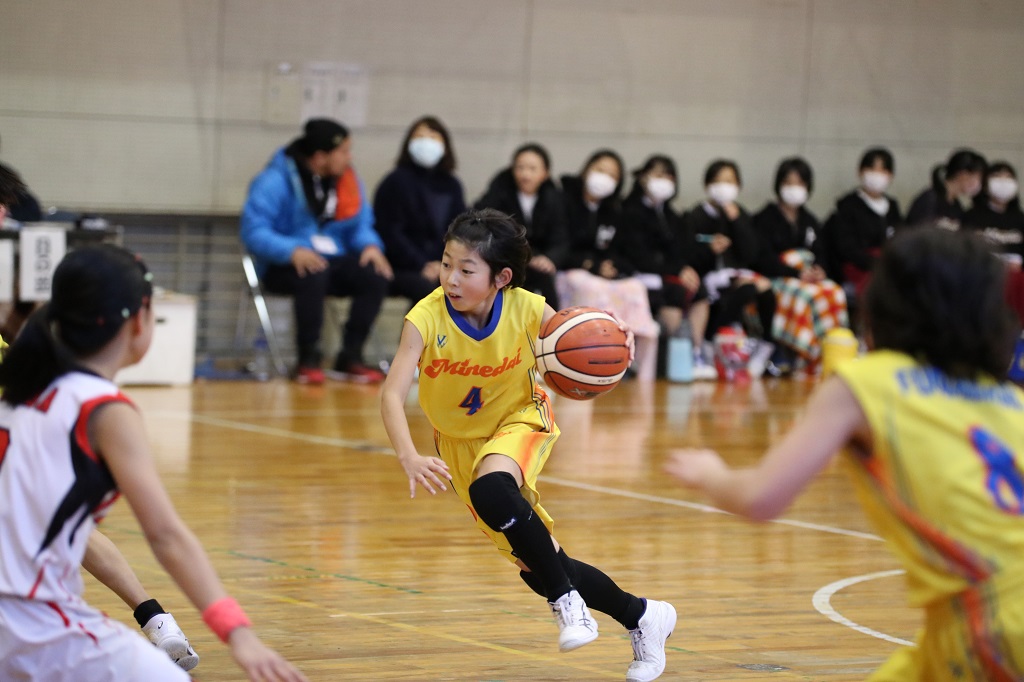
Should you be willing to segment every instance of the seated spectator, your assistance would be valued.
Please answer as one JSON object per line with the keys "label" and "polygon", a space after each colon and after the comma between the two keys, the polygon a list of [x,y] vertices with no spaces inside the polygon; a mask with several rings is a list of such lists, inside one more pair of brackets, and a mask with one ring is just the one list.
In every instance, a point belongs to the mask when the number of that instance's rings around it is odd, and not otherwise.
{"label": "seated spectator", "polygon": [[635,274],[647,287],[652,314],[659,320],[664,336],[676,335],[686,321],[694,345],[694,379],[715,379],[715,370],[705,359],[706,354],[702,348],[709,315],[708,297],[699,276],[689,262],[694,252],[695,242],[690,234],[685,233],[680,217],[670,203],[677,193],[677,173],[674,161],[665,155],[653,155],[635,172],[633,188],[623,204],[622,227],[615,235],[615,245]]}
{"label": "seated spectator", "polygon": [[982,179],[985,172],[986,164],[985,158],[971,149],[961,149],[952,153],[946,163],[933,170],[931,187],[924,190],[915,198],[909,210],[906,221],[907,225],[931,224],[942,228],[956,230],[961,226],[964,216],[982,187]]}
{"label": "seated spectator", "polygon": [[860,187],[837,200],[834,211],[823,227],[821,253],[823,257],[823,265],[829,278],[842,283],[849,299],[859,299],[869,280],[870,273],[883,245],[903,222],[897,199],[886,194],[894,175],[894,160],[890,151],[880,147],[866,150],[859,163]]}
{"label": "seated spectator", "polygon": [[568,229],[571,247],[567,267],[571,268],[558,276],[559,300],[563,306],[590,306],[613,312],[627,323],[635,334],[637,353],[633,373],[643,380],[653,379],[656,373],[658,326],[652,316],[646,288],[639,279],[626,275],[633,269],[613,247],[614,238],[621,224],[621,192],[623,181],[623,163],[618,153],[603,148],[591,155],[577,176],[562,176]]}
{"label": "seated spectator", "polygon": [[326,296],[351,297],[352,303],[343,334],[343,345],[332,366],[339,375],[360,382],[382,382],[384,373],[363,364],[363,347],[387,293],[392,272],[373,224],[373,217],[362,185],[351,168],[351,139],[346,128],[333,120],[315,119],[306,122],[303,135],[275,153],[265,168],[252,180],[241,218],[241,240],[253,256],[263,286],[271,293],[293,296],[298,364],[295,377],[301,383],[318,384],[324,382],[320,342]]}
{"label": "seated spectator", "polygon": [[528,264],[523,288],[542,295],[555,310],[560,309],[555,280],[556,274],[563,266],[569,251],[568,234],[565,223],[565,209],[562,194],[550,177],[550,159],[547,151],[538,144],[530,143],[522,146],[513,153],[512,165],[498,173],[492,180],[486,192],[475,204],[476,209],[492,208],[512,216],[527,228],[527,237],[533,254]]}
{"label": "seated spectator", "polygon": [[381,237],[394,271],[390,294],[408,298],[413,304],[438,287],[444,236],[450,223],[466,208],[462,185],[455,175],[456,159],[449,132],[440,120],[432,116],[426,116],[414,121],[405,135],[395,167],[379,184],[374,199],[374,210],[377,230]]}
{"label": "seated spectator", "polygon": [[1008,269],[1007,288],[1008,301],[1024,324],[1024,273],[1021,268],[1024,261],[1024,213],[1021,209],[1017,173],[1013,166],[1003,160],[993,163],[988,169],[984,187],[974,206],[964,218],[964,229],[979,230],[997,253],[1006,261]]}
{"label": "seated spectator", "polygon": [[[710,320],[708,335],[714,335],[721,327],[742,326],[749,337],[760,339],[751,352],[749,371],[752,376],[760,376],[774,348],[771,341],[772,325],[776,304],[770,281],[755,271],[761,250],[750,216],[737,200],[741,187],[741,178],[738,166],[733,160],[718,159],[709,165],[704,176],[706,199],[689,210],[683,217],[685,230],[697,240],[692,265],[702,279],[711,301]],[[756,321],[746,314],[747,308],[756,307]]]}
{"label": "seated spectator", "polygon": [[[771,279],[777,305],[773,323],[773,337],[778,344],[796,354],[798,367],[809,374],[816,374],[821,356],[821,341],[829,329],[849,326],[845,294],[841,286],[828,279],[824,270],[816,261],[817,237],[820,226],[818,218],[805,207],[813,188],[813,170],[803,158],[794,157],[783,160],[777,169],[774,185],[777,201],[769,203],[753,217],[753,225],[761,244],[760,273]],[[789,360],[777,352],[773,362],[779,370]]]}

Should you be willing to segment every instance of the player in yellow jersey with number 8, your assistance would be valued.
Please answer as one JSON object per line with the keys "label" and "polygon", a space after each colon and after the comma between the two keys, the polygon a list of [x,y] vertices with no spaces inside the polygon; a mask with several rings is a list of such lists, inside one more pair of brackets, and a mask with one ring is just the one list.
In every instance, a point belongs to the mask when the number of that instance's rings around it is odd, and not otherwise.
{"label": "player in yellow jersey with number 8", "polygon": [[922,226],[892,240],[876,266],[866,296],[867,335],[873,352],[845,363],[815,392],[798,424],[752,469],[730,469],[713,450],[692,450],[675,453],[668,469],[689,487],[705,490],[723,509],[761,520],[779,515],[807,483],[844,447],[856,490],[869,519],[906,568],[910,604],[924,609],[924,626],[915,646],[900,649],[868,679],[872,682],[1015,681],[1024,679],[1024,393],[1005,379],[1018,329],[1003,297],[1004,267],[981,241],[969,235]]}

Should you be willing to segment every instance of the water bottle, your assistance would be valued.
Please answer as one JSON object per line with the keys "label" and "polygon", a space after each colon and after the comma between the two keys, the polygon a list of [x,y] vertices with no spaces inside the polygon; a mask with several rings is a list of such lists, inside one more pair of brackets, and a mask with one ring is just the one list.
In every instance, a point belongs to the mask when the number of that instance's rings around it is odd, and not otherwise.
{"label": "water bottle", "polygon": [[689,323],[684,320],[668,340],[667,349],[666,377],[673,382],[687,383],[693,381],[694,377],[693,366],[693,348]]}
{"label": "water bottle", "polygon": [[270,375],[270,368],[269,347],[266,338],[261,334],[254,339],[252,359],[247,368],[251,375],[258,381],[265,381],[269,379]]}
{"label": "water bottle", "polygon": [[822,341],[822,377],[824,378],[832,374],[840,363],[857,356],[859,346],[858,341],[852,331],[846,328],[838,327],[829,330]]}

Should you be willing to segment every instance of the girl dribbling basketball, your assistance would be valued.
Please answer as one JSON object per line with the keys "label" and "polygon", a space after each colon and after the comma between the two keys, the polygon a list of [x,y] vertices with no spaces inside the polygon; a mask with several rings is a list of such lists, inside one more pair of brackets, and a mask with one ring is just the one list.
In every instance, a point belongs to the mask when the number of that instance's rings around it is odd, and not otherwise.
{"label": "girl dribbling basketball", "polygon": [[[505,214],[489,209],[466,212],[455,219],[446,233],[439,288],[418,303],[406,317],[400,345],[382,392],[382,413],[389,438],[408,477],[412,497],[420,485],[433,494],[450,483],[462,501],[471,508],[481,530],[490,537],[500,552],[518,567],[524,583],[548,601],[560,629],[559,648],[567,652],[593,641],[599,633],[589,607],[608,614],[630,631],[635,655],[626,679],[645,682],[658,678],[665,668],[665,642],[675,626],[676,612],[669,603],[639,598],[624,591],[598,569],[569,557],[549,533],[553,520],[540,505],[536,481],[559,434],[546,393],[536,384],[534,349],[541,327],[556,313],[541,297],[521,289],[530,252],[523,227]],[[419,402],[435,430],[437,457],[419,455],[412,440],[403,406],[419,367]],[[628,344],[632,353],[632,334],[628,332]]]}

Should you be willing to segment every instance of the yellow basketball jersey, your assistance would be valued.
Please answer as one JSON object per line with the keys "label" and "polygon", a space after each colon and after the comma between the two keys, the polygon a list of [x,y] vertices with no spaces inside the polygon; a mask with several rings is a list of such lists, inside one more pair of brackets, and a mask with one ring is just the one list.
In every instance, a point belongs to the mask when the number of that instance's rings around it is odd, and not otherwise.
{"label": "yellow basketball jersey", "polygon": [[519,288],[507,288],[498,292],[489,324],[481,330],[473,327],[451,305],[439,287],[415,306],[406,317],[420,332],[425,346],[419,362],[419,404],[435,429],[452,438],[487,438],[498,432],[504,423],[533,423],[540,431],[551,431],[553,423],[548,397],[536,383],[534,344],[539,333],[545,302],[542,297]]}
{"label": "yellow basketball jersey", "polygon": [[854,393],[868,420],[874,441],[871,454],[848,453],[858,494],[870,520],[899,556],[907,571],[910,603],[923,606],[954,596],[973,586],[1020,583],[1024,565],[1024,392],[1011,384],[953,379],[902,354],[890,351],[878,351],[840,365],[837,372]]}

